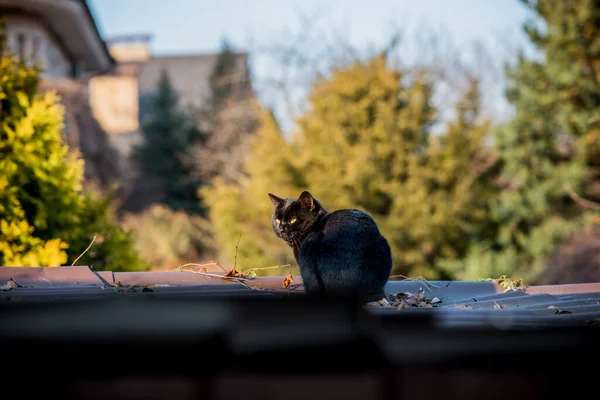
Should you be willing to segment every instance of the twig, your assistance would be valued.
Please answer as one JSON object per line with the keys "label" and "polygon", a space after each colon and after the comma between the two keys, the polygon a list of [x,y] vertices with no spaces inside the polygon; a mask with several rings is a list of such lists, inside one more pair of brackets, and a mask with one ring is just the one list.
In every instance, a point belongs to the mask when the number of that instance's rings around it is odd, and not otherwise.
{"label": "twig", "polygon": [[194,266],[202,268],[204,268],[208,266],[212,266],[214,265],[219,267],[224,272],[226,272],[225,268],[217,262],[212,262],[208,263],[201,264],[195,263],[190,263],[184,264],[176,268],[175,271],[182,271],[182,267],[183,268],[187,266]]}
{"label": "twig", "polygon": [[[426,285],[433,287],[440,288],[440,286],[433,284],[429,282],[424,278],[423,277],[411,278],[407,277],[403,275],[397,274],[399,275],[393,275],[389,277],[389,279],[399,277],[403,278],[404,280],[415,281],[423,282]],[[431,290],[428,286],[428,290],[430,290],[431,292]]]}
{"label": "twig", "polygon": [[263,288],[255,286],[248,285],[245,281],[248,279],[234,276],[226,276],[215,274],[199,271],[185,270],[181,270],[181,272],[187,272],[196,274],[200,274],[206,276],[210,278],[214,278],[230,280],[236,280],[241,284],[246,287],[255,290],[264,290]]}
{"label": "twig", "polygon": [[585,208],[590,208],[596,210],[600,210],[600,204],[589,200],[587,200],[579,196],[572,188],[569,183],[565,183],[564,188],[567,192],[570,198],[576,202],[576,203]]}
{"label": "twig", "polygon": [[413,280],[413,279],[400,274],[396,275],[393,275],[388,278],[390,279],[395,278],[399,278],[398,277],[405,279],[403,280]]}
{"label": "twig", "polygon": [[240,231],[240,235],[238,239],[238,241],[235,248],[234,262],[234,266],[233,268],[234,272],[236,270],[237,256],[238,248],[242,235],[243,231]]}
{"label": "twig", "polygon": [[271,269],[276,269],[280,268],[291,267],[291,264],[283,264],[285,265],[281,265],[266,267],[256,268],[252,268],[248,270],[244,271],[246,273],[254,271],[264,270]]}
{"label": "twig", "polygon": [[74,266],[77,261],[90,249],[96,239],[96,235],[95,235],[88,247],[84,250],[84,252],[79,255],[73,262],[71,265],[72,266]]}

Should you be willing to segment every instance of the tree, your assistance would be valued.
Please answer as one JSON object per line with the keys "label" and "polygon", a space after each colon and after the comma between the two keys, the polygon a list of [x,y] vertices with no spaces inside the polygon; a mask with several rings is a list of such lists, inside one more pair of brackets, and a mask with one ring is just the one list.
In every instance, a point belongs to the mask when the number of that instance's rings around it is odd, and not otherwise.
{"label": "tree", "polygon": [[600,1],[582,0],[562,2],[523,0],[539,17],[538,22],[525,25],[525,31],[538,52],[538,57],[529,59],[521,55],[516,66],[507,69],[510,86],[506,96],[515,109],[513,120],[495,130],[495,142],[502,162],[501,181],[504,190],[491,204],[494,217],[500,228],[496,239],[487,246],[474,252],[473,259],[491,265],[497,273],[521,275],[526,279],[538,273],[557,244],[579,230],[589,219],[589,215],[569,197],[569,188],[593,200],[600,198],[600,14]]}
{"label": "tree", "polygon": [[216,59],[214,68],[210,77],[211,92],[204,110],[200,112],[201,118],[208,127],[209,134],[205,145],[197,149],[197,157],[202,164],[198,171],[206,182],[218,176],[227,183],[236,182],[243,174],[243,160],[245,155],[250,149],[250,143],[258,128],[260,108],[251,86],[249,72],[245,65],[245,59],[244,55],[234,52],[228,41],[224,39],[221,50]]}
{"label": "tree", "polygon": [[142,143],[134,148],[133,155],[142,172],[149,177],[158,179],[163,195],[162,202],[174,210],[182,210],[193,213],[204,214],[204,208],[196,190],[204,183],[196,173],[198,163],[193,154],[192,147],[204,145],[205,135],[200,131],[196,122],[189,114],[183,111],[178,103],[179,97],[171,84],[167,73],[163,69],[158,85],[157,92],[150,102],[149,117],[142,122]]}
{"label": "tree", "polygon": [[384,54],[365,63],[361,62],[335,72],[331,79],[317,85],[311,97],[311,111],[299,120],[301,131],[298,141],[301,167],[312,193],[332,208],[357,208],[370,212],[391,244],[394,263],[393,273],[431,278],[447,278],[455,275],[456,269],[443,268],[443,264],[458,261],[464,256],[471,242],[483,234],[489,190],[490,169],[494,164],[493,157],[484,150],[483,143],[489,124],[479,120],[480,101],[477,81],[472,80],[456,110],[457,117],[440,136],[432,133],[437,111],[430,103],[435,82],[424,68],[412,76],[404,71],[388,67]]}
{"label": "tree", "polygon": [[245,234],[238,250],[238,261],[254,267],[294,262],[290,249],[273,235],[270,223],[272,205],[266,194],[270,192],[285,197],[294,197],[308,189],[330,211],[342,208],[357,208],[370,212],[391,244],[394,261],[394,273],[415,274],[428,277],[448,277],[454,270],[440,266],[442,261],[456,261],[466,254],[469,243],[485,233],[482,228],[486,215],[488,189],[486,183],[494,159],[484,151],[482,144],[488,123],[478,120],[478,90],[475,82],[458,108],[458,119],[442,137],[434,139],[431,132],[436,112],[430,103],[433,83],[424,71],[414,76],[388,66],[385,54],[366,61],[360,61],[334,71],[330,79],[321,79],[314,87],[310,97],[311,109],[298,120],[299,129],[291,142],[285,141],[273,117],[263,113],[263,123],[244,165],[247,176],[239,184],[218,182],[215,188],[206,191],[217,237],[231,259],[240,230]]}
{"label": "tree", "polygon": [[[238,183],[228,183],[217,177],[213,186],[202,188],[203,197],[209,206],[209,215],[214,227],[216,239],[220,246],[223,259],[234,262],[236,243],[240,240],[237,252],[237,267],[244,269],[281,264],[294,263],[293,255],[274,234],[271,227],[272,205],[266,194],[270,192],[294,195],[304,186],[303,177],[294,165],[294,156],[289,145],[285,140],[274,116],[269,110],[260,110],[260,129],[252,141],[251,150],[245,159],[244,166],[248,176],[241,178]],[[281,274],[281,271],[273,270],[273,274]]]}
{"label": "tree", "polygon": [[144,269],[145,265],[132,248],[129,232],[119,228],[112,218],[110,207],[110,197],[100,197],[96,194],[84,193],[82,189],[83,171],[83,161],[77,152],[70,150],[62,141],[63,111],[54,93],[38,94],[38,69],[27,67],[6,51],[4,37],[0,41],[0,242],[0,265],[25,266],[60,266],[81,254],[96,234],[99,239],[95,246],[79,263],[93,264],[96,269],[130,270]]}

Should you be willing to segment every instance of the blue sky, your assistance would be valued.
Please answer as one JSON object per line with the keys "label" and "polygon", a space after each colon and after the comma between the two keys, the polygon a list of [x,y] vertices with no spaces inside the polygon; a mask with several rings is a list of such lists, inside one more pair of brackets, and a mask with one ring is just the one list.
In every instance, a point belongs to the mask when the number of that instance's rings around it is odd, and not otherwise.
{"label": "blue sky", "polygon": [[380,41],[391,23],[405,23],[426,20],[431,26],[444,25],[458,42],[466,42],[474,38],[490,38],[506,34],[517,34],[528,13],[518,0],[386,0],[361,1],[357,0],[253,0],[89,0],[102,34],[106,36],[145,32],[154,34],[152,48],[155,54],[217,51],[222,35],[228,35],[235,44],[243,46],[250,36],[262,41],[286,28],[295,29],[299,24],[297,17],[299,10],[311,15],[319,13],[335,26],[343,26],[353,43],[360,44]]}
{"label": "blue sky", "polygon": [[[147,0],[88,0],[102,35],[106,38],[122,34],[149,33],[153,35],[151,50],[154,55],[188,54],[218,51],[222,36],[227,36],[236,48],[248,50],[257,44],[268,44],[283,39],[286,33],[298,32],[301,25],[301,15],[320,18],[318,24],[321,30],[335,32],[354,46],[362,49],[369,45],[380,46],[387,42],[393,29],[404,28],[407,36],[430,30],[444,29],[444,36],[451,40],[459,52],[466,52],[469,45],[475,40],[480,41],[492,55],[501,53],[502,46],[522,46],[527,44],[522,33],[522,25],[532,14],[517,0],[326,0]],[[263,59],[256,52],[251,62],[256,82],[277,72],[277,66],[270,60]],[[491,101],[495,104],[501,104],[501,91],[496,88]],[[427,48],[413,48],[409,52],[427,54]],[[406,58],[410,58],[412,54],[402,54]]]}

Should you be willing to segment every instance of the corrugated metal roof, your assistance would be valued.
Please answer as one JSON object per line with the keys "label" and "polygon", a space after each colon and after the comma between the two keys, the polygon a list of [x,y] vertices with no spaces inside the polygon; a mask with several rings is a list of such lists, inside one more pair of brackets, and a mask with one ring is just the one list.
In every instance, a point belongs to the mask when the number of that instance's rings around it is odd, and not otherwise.
{"label": "corrugated metal roof", "polygon": [[539,399],[554,398],[560,385],[572,396],[575,389],[590,386],[595,370],[585,365],[600,356],[597,330],[600,284],[541,286],[508,292],[494,282],[447,282],[391,281],[386,288],[391,302],[399,298],[412,301],[414,294],[427,305],[436,297],[435,307],[411,307],[367,306],[304,296],[299,276],[285,289],[282,276],[240,280],[224,278],[221,273],[163,272],[128,273],[95,271],[85,266],[46,268],[0,267],[0,280],[4,285],[0,295],[0,341],[4,363],[5,396],[38,393],[46,397],[81,399],[186,398],[227,399],[386,399],[403,398],[464,400],[484,398]]}
{"label": "corrugated metal roof", "polygon": [[[389,303],[384,305],[372,303],[365,307],[373,315],[408,313],[415,315],[431,315],[437,326],[447,328],[475,326],[506,329],[528,327],[563,326],[600,326],[600,283],[595,283],[526,287],[520,290],[505,291],[504,287],[494,282],[430,281],[405,280],[401,281],[389,281],[386,287]],[[294,277],[294,282],[284,288],[284,276],[257,277],[244,279],[225,277],[223,272],[174,271],[170,272],[124,272],[96,271],[87,266],[40,268],[0,267],[0,284],[4,283],[4,290],[0,291],[0,303],[47,302],[104,299],[116,299],[122,297],[179,298],[179,299],[241,296],[277,298],[304,295],[301,276]],[[404,308],[395,306],[392,300],[399,296],[416,296],[421,289],[424,301]],[[436,298],[432,305],[426,305]]]}

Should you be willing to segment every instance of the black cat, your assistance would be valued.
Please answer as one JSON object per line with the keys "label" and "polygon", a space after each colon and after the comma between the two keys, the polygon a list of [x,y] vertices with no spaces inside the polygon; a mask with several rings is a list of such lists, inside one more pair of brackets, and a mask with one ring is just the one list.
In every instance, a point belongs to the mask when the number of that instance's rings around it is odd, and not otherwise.
{"label": "black cat", "polygon": [[305,191],[296,199],[278,197],[270,193],[268,194],[274,206],[274,212],[272,216],[272,226],[275,234],[293,248],[294,256],[299,266],[306,293],[327,295],[356,296],[370,300],[385,298],[384,287],[390,275],[392,264],[391,252],[388,242],[381,234],[374,220],[367,213],[354,209],[345,209],[329,213],[309,192]]}

